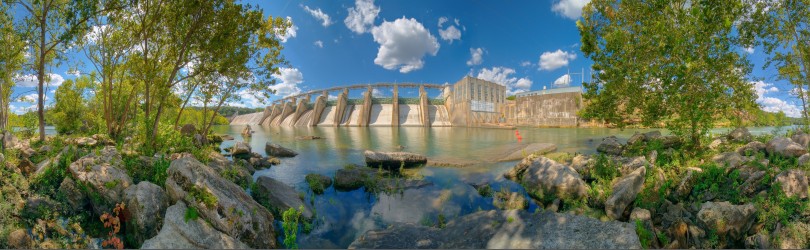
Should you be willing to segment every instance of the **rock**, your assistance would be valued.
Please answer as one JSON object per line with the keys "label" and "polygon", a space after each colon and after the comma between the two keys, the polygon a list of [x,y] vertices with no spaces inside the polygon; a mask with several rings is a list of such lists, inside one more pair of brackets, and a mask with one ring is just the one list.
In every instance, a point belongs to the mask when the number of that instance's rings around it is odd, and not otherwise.
{"label": "rock", "polygon": [[713,150],[716,149],[723,144],[723,141],[720,139],[714,139],[708,146],[708,148]]}
{"label": "rock", "polygon": [[295,139],[298,140],[310,140],[323,139],[322,137],[316,136],[309,135],[305,136],[296,136]]}
{"label": "rock", "polygon": [[274,158],[277,162],[277,158],[259,157],[253,157],[248,160],[249,164],[249,166],[251,166],[256,169],[266,169],[272,167],[272,165],[277,164],[274,160]]}
{"label": "rock", "polygon": [[750,203],[742,205],[733,205],[728,202],[704,202],[700,210],[697,215],[698,220],[709,230],[714,230],[719,236],[728,236],[732,239],[738,240],[747,233],[749,228],[754,221],[756,209],[754,205]]}
{"label": "rock", "polygon": [[332,185],[332,179],[326,176],[312,173],[313,174],[308,174],[305,176],[305,180],[306,180],[311,190],[316,194],[323,194],[325,189],[326,189]]}
{"label": "rock", "polygon": [[98,141],[92,138],[86,137],[80,137],[82,138],[78,138],[75,140],[75,144],[81,147],[93,147],[97,145]]}
{"label": "rock", "polygon": [[801,199],[804,199],[808,197],[808,180],[804,171],[796,169],[789,169],[791,170],[786,170],[777,175],[774,182],[779,184],[783,192],[789,197],[797,197]]}
{"label": "rock", "polygon": [[777,137],[769,141],[766,145],[766,150],[768,154],[775,155],[779,155],[785,157],[799,157],[807,152],[806,148],[805,148],[789,139],[784,137]]}
{"label": "rock", "polygon": [[690,195],[695,183],[696,179],[695,175],[695,171],[690,169],[691,170],[687,170],[687,172],[683,178],[682,178],[675,191],[676,195],[681,198],[685,198],[689,196]]}
{"label": "rock", "polygon": [[32,220],[37,219],[43,218],[46,216],[51,216],[55,213],[62,209],[61,208],[58,203],[49,197],[45,196],[33,195],[35,196],[30,196],[26,199],[21,211],[20,212],[21,217]]}
{"label": "rock", "polygon": [[271,143],[267,142],[269,143],[266,143],[265,150],[268,156],[281,157],[294,157],[299,154],[298,153],[290,149],[281,146],[277,144]]}
{"label": "rock", "polygon": [[305,204],[296,191],[291,187],[281,182],[266,176],[262,176],[257,179],[254,189],[251,193],[256,201],[266,207],[275,215],[280,217],[283,212],[291,208],[301,212],[301,215],[308,220],[312,219],[313,214],[309,206]]}
{"label": "rock", "polygon": [[359,188],[365,185],[365,183],[372,179],[376,179],[380,173],[378,170],[363,167],[351,166],[336,171],[334,184],[336,189],[347,191],[354,190]]}
{"label": "rock", "polygon": [[140,248],[145,249],[195,249],[199,248],[216,249],[246,249],[250,247],[236,239],[214,228],[202,218],[188,218],[188,208],[184,202],[179,201],[174,205],[169,207],[166,211],[161,229],[157,236],[145,241]]}
{"label": "rock", "polygon": [[543,199],[543,196],[552,194],[560,198],[579,198],[587,196],[588,187],[577,172],[572,168],[541,156],[532,156],[525,159],[519,163],[511,170],[505,174],[505,177],[515,180],[523,185],[532,197],[538,199]]}
{"label": "rock", "polygon": [[211,152],[209,155],[209,162],[207,165],[218,173],[222,177],[246,189],[252,182],[253,178],[252,174],[256,171],[248,164],[235,164],[217,152]]}
{"label": "rock", "polygon": [[627,141],[627,145],[634,145],[637,143],[639,143],[644,142],[644,138],[645,138],[644,134],[640,134],[642,133],[635,132]]}
{"label": "rock", "polygon": [[651,150],[646,157],[646,158],[652,167],[657,162],[658,156],[658,151],[656,150]]}
{"label": "rock", "polygon": [[[768,236],[762,232],[750,236],[745,239],[745,247],[748,249],[770,249],[772,248],[770,242],[770,240]],[[793,249],[798,249],[803,247],[798,247],[796,248],[790,248]]]}
{"label": "rock", "polygon": [[800,156],[797,161],[797,165],[800,167],[806,166],[809,161],[810,163],[810,154],[805,154],[801,156]]}
{"label": "rock", "polygon": [[180,130],[180,133],[185,136],[190,136],[196,134],[197,130],[197,128],[192,124],[186,124],[182,126]]}
{"label": "rock", "polygon": [[226,134],[222,135],[219,136],[225,141],[232,140],[236,139],[231,135],[227,134]]}
{"label": "rock", "polygon": [[551,212],[556,212],[560,209],[561,201],[558,197],[557,199],[554,199],[545,209]]}
{"label": "rock", "polygon": [[764,152],[766,146],[764,143],[757,141],[752,141],[736,150],[737,153],[744,156],[750,156],[760,152]]}
{"label": "rock", "polygon": [[623,148],[622,144],[621,144],[615,136],[611,136],[604,138],[601,143],[597,146],[597,152],[598,152],[610,155],[621,155]]}
{"label": "rock", "polygon": [[493,203],[494,206],[500,209],[508,210],[515,209],[524,209],[528,208],[528,202],[526,198],[521,194],[517,192],[505,191],[495,192]]}
{"label": "rock", "polygon": [[91,196],[97,196],[101,199],[91,199],[91,203],[96,213],[100,215],[106,212],[110,212],[117,202],[121,201],[125,189],[133,184],[130,177],[124,169],[122,157],[117,151],[114,146],[107,146],[102,150],[91,153],[70,164],[69,170],[72,175],[79,184],[87,185],[86,195]]}
{"label": "rock", "polygon": [[32,247],[33,239],[28,234],[25,229],[17,229],[9,233],[7,240],[8,246],[12,249],[28,249]]}
{"label": "rock", "polygon": [[595,160],[589,156],[585,155],[576,155],[572,160],[570,167],[577,171],[583,178],[590,179],[591,173]]}
{"label": "rock", "polygon": [[37,170],[37,167],[27,158],[20,158],[17,167],[25,176],[29,176]]}
{"label": "rock", "polygon": [[271,213],[252,199],[241,187],[223,178],[213,169],[192,158],[187,157],[173,161],[168,170],[168,176],[165,186],[168,195],[172,201],[182,200],[198,211],[200,216],[210,223],[214,228],[242,241],[252,248],[276,248],[275,233],[273,227],[274,220]]}
{"label": "rock", "polygon": [[741,142],[745,143],[749,142],[754,139],[753,138],[753,137],[747,128],[737,128],[729,133],[727,136],[729,140],[736,142]]}
{"label": "rock", "polygon": [[71,213],[75,213],[81,211],[85,206],[89,204],[89,201],[86,194],[84,194],[72,178],[65,178],[60,185],[58,192],[65,196],[66,207]]}
{"label": "rock", "polygon": [[524,146],[517,147],[514,151],[510,152],[505,156],[500,158],[498,161],[513,161],[520,160],[524,158],[529,155],[534,154],[540,155],[555,151],[557,150],[557,145],[550,143],[532,143]]}
{"label": "rock", "polygon": [[249,159],[251,155],[251,148],[249,144],[244,142],[238,142],[231,148],[230,152],[233,157],[241,159]]}
{"label": "rock", "polygon": [[638,157],[625,158],[621,157],[617,162],[621,162],[621,166],[620,172],[624,175],[629,174],[641,167],[647,167],[651,165],[646,159],[644,156],[636,156]]}
{"label": "rock", "polygon": [[252,135],[254,132],[253,130],[252,132],[251,126],[248,125],[242,130],[241,135],[244,137],[252,137]]}
{"label": "rock", "polygon": [[646,221],[651,221],[652,217],[650,211],[646,209],[635,207],[632,211],[630,215],[630,222],[637,221],[635,220]]}
{"label": "rock", "polygon": [[810,225],[802,222],[792,222],[786,226],[779,228],[775,233],[775,238],[778,238],[777,245],[774,247],[781,249],[807,249],[809,245],[810,241]]}
{"label": "rock", "polygon": [[33,149],[29,147],[22,147],[20,150],[20,156],[23,158],[30,158],[36,154],[37,153],[36,150]]}
{"label": "rock", "polygon": [[621,218],[625,210],[635,199],[637,195],[641,190],[645,181],[646,167],[641,167],[634,171],[628,175],[624,176],[617,182],[613,186],[613,191],[610,197],[605,201],[605,211],[608,217],[612,219],[617,219]]}
{"label": "rock", "polygon": [[640,242],[632,224],[613,221],[603,222],[589,217],[549,212],[531,213],[521,210],[509,210],[503,211],[491,210],[477,212],[463,216],[449,222],[444,229],[401,223],[396,223],[386,229],[372,230],[363,233],[350,245],[348,249],[373,248],[397,249],[402,248],[435,248],[458,249],[463,248],[530,249],[634,249],[641,248]]}
{"label": "rock", "polygon": [[739,187],[739,189],[743,195],[750,195],[760,190],[761,182],[761,181],[766,174],[766,172],[764,171],[758,171],[749,175],[745,182]]}
{"label": "rock", "polygon": [[712,160],[720,166],[728,169],[732,169],[737,168],[748,162],[753,159],[743,156],[736,152],[725,152],[716,155],[712,157]]}
{"label": "rock", "polygon": [[652,131],[644,133],[643,133],[645,142],[648,142],[659,139],[662,135],[661,132],[656,130],[657,131]]}
{"label": "rock", "polygon": [[417,154],[405,152],[381,152],[366,150],[364,153],[365,161],[367,166],[375,168],[380,167],[390,170],[399,170],[401,167],[408,168],[425,165],[427,162],[427,157]]}
{"label": "rock", "polygon": [[791,140],[805,148],[807,148],[810,143],[810,135],[800,131],[797,132],[797,133],[792,136],[791,135]]}
{"label": "rock", "polygon": [[659,137],[664,148],[672,148],[680,146],[682,143],[681,139],[679,137],[672,135],[667,135],[669,136],[665,136]]}
{"label": "rock", "polygon": [[208,138],[207,138],[200,134],[194,134],[193,137],[193,141],[195,146],[201,147],[209,143]]}
{"label": "rock", "polygon": [[129,220],[125,222],[128,230],[135,230],[133,236],[137,243],[141,243],[145,240],[158,235],[160,223],[169,204],[168,198],[164,191],[161,187],[147,181],[140,181],[137,185],[133,185],[126,189],[124,193],[124,201],[129,212]]}

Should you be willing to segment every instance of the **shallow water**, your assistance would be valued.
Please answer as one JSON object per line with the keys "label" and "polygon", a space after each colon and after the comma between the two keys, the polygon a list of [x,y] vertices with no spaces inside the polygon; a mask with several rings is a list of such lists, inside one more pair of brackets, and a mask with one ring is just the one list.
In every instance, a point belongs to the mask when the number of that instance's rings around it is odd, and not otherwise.
{"label": "shallow water", "polygon": [[[503,173],[514,166],[516,162],[487,163],[461,168],[435,167],[429,165],[414,171],[433,185],[417,189],[406,189],[397,194],[370,194],[361,189],[346,192],[338,191],[331,187],[322,195],[314,196],[303,179],[307,173],[317,173],[333,177],[336,171],[347,164],[364,165],[363,151],[367,149],[382,151],[397,151],[399,145],[404,146],[402,150],[432,157],[452,158],[485,162],[491,162],[497,150],[519,143],[513,129],[497,129],[446,127],[429,128],[417,127],[270,127],[252,126],[256,133],[248,141],[254,151],[264,155],[265,142],[274,142],[296,151],[300,154],[293,158],[283,158],[280,165],[256,172],[253,177],[269,176],[292,186],[305,195],[306,202],[312,204],[317,216],[313,231],[308,234],[299,234],[298,239],[300,248],[345,248],[359,235],[368,230],[383,228],[394,221],[420,224],[437,221],[440,213],[448,220],[480,210],[495,209],[492,203],[493,198],[481,197],[470,183],[490,183],[494,191],[505,189],[526,193],[519,185],[502,177]],[[558,151],[570,152],[593,153],[601,138],[614,134],[624,141],[635,132],[646,132],[650,129],[566,128],[518,128],[523,143],[546,142],[557,144]],[[230,134],[240,141],[244,140],[239,133],[245,126],[215,126],[214,131],[221,134]],[[749,128],[755,134],[770,133],[774,127]],[[295,136],[315,135],[325,138],[317,140],[296,140]],[[530,199],[529,211],[533,211],[538,206]],[[730,129],[714,129],[712,133],[724,133]],[[236,141],[225,141],[221,147],[231,146]]]}

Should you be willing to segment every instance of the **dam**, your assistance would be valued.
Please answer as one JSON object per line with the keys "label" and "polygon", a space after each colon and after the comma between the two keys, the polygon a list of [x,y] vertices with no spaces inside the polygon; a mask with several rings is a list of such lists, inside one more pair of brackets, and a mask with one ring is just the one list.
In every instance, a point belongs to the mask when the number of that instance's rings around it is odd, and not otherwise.
{"label": "dam", "polygon": [[[576,114],[582,105],[580,87],[545,90],[521,93],[515,96],[515,100],[507,100],[505,86],[477,78],[466,76],[454,84],[400,83],[383,83],[351,85],[313,91],[287,97],[274,101],[261,112],[239,115],[231,118],[231,125],[259,125],[269,127],[397,127],[472,127],[502,126],[579,127],[580,120]],[[418,97],[400,97],[400,89],[418,89]],[[373,95],[381,89],[390,90],[392,97],[382,97]],[[350,91],[364,90],[359,98],[350,98]],[[440,95],[434,98],[429,97],[428,90],[440,91]]]}

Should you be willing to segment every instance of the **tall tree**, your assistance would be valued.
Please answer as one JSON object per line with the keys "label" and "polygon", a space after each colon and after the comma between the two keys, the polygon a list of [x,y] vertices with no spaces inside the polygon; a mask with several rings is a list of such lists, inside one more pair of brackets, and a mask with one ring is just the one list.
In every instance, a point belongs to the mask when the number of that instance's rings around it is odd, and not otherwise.
{"label": "tall tree", "polygon": [[796,87],[795,92],[802,102],[802,115],[806,124],[810,124],[810,120],[807,109],[808,95],[806,87],[810,87],[810,0],[790,0],[774,1],[746,0],[746,6],[750,6],[750,14],[742,23],[742,33],[743,41],[749,46],[761,45],[769,56],[763,68],[767,68],[772,65],[776,67],[779,79],[788,81]]}
{"label": "tall tree", "polygon": [[26,24],[30,29],[32,55],[34,59],[33,68],[37,78],[37,112],[39,123],[39,139],[44,141],[45,135],[44,129],[45,125],[44,104],[45,82],[50,81],[49,68],[56,61],[64,57],[64,53],[72,46],[75,39],[82,36],[87,30],[87,21],[99,11],[96,1],[90,0],[5,0],[17,4],[27,11]]}
{"label": "tall tree", "polygon": [[581,49],[586,56],[594,61],[594,71],[599,72],[590,83],[585,84],[586,92],[584,96],[590,101],[583,111],[586,117],[602,119],[623,128],[631,117],[640,117],[644,124],[649,125],[664,120],[667,128],[688,141],[692,147],[700,147],[700,139],[711,127],[715,119],[730,116],[731,110],[748,109],[755,105],[752,84],[744,78],[751,70],[750,64],[738,52],[734,22],[742,16],[744,8],[740,0],[716,1],[701,0],[645,1],[593,0],[583,8],[583,19],[577,22],[582,42]]}
{"label": "tall tree", "polygon": [[3,47],[0,51],[0,131],[6,131],[10,112],[10,100],[14,85],[14,76],[21,72],[25,59],[24,53],[25,51],[25,44],[22,32],[18,30],[13,21],[13,17],[8,10],[10,6],[0,2],[0,43]]}

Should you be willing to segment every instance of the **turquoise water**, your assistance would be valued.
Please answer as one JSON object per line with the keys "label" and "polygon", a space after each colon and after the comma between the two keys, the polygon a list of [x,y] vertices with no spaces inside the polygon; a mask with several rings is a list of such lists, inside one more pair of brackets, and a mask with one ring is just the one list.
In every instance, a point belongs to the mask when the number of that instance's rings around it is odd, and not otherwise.
{"label": "turquoise water", "polygon": [[[433,185],[417,189],[407,189],[398,194],[371,194],[362,189],[346,192],[338,191],[331,187],[322,195],[316,196],[311,193],[304,179],[307,173],[317,173],[333,177],[336,171],[347,164],[364,165],[363,151],[367,149],[381,151],[397,151],[400,145],[404,147],[403,151],[421,154],[431,157],[446,157],[484,162],[491,162],[497,150],[518,143],[514,130],[508,129],[463,128],[381,127],[268,127],[252,126],[256,133],[248,141],[254,151],[264,155],[265,142],[274,142],[299,152],[295,158],[284,158],[278,166],[256,172],[254,178],[268,176],[286,183],[305,195],[306,202],[314,205],[317,216],[312,232],[298,235],[300,248],[345,248],[359,235],[368,230],[383,228],[394,222],[402,222],[419,224],[429,221],[435,222],[440,214],[449,219],[477,211],[494,209],[491,198],[481,197],[470,183],[490,183],[495,191],[502,189],[526,193],[519,185],[502,177],[503,173],[514,166],[515,162],[487,163],[461,168],[436,167],[428,165],[416,171]],[[614,135],[625,141],[635,132],[645,132],[651,129],[565,128],[518,128],[523,143],[546,142],[557,144],[558,151],[592,153],[603,137]],[[216,133],[233,135],[238,141],[244,140],[239,133],[245,126],[219,126],[214,128]],[[754,134],[771,133],[775,127],[749,128]],[[296,140],[295,136],[320,135],[320,140]],[[730,129],[714,129],[712,133],[725,133]],[[222,144],[223,148],[232,145],[236,141],[227,141]],[[531,201],[529,211],[533,211],[538,206]]]}

